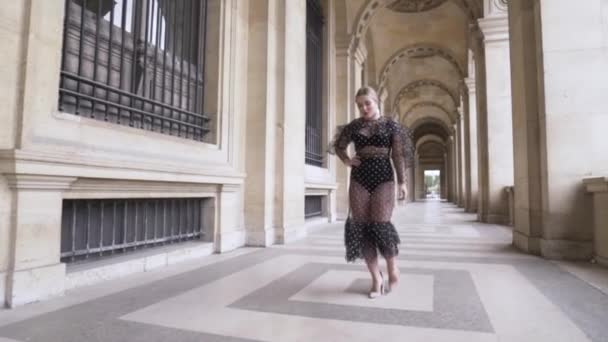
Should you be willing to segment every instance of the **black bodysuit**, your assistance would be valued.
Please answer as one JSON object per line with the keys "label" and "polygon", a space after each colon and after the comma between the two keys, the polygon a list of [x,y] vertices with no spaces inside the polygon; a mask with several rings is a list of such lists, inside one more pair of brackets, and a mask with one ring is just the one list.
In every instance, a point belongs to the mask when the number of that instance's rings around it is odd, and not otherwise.
{"label": "black bodysuit", "polygon": [[384,257],[391,257],[398,254],[399,235],[390,221],[394,204],[394,181],[393,166],[396,173],[399,184],[406,183],[407,169],[413,167],[414,153],[411,137],[408,130],[391,119],[381,117],[376,120],[355,119],[347,125],[340,128],[331,147],[341,160],[345,161],[349,159],[347,148],[350,143],[354,142],[356,154],[361,159],[361,165],[352,168],[349,194],[351,217],[345,233],[346,257],[347,261],[354,261],[358,258],[376,258],[378,249]]}

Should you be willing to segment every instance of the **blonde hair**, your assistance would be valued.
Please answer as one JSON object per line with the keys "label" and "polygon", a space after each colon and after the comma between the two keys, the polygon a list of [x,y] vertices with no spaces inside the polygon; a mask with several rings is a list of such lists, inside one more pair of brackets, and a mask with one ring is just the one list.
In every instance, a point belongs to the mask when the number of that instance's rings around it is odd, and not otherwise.
{"label": "blonde hair", "polygon": [[355,99],[360,96],[368,96],[374,100],[379,106],[380,103],[379,98],[377,93],[372,87],[368,86],[362,86],[357,92],[355,96]]}

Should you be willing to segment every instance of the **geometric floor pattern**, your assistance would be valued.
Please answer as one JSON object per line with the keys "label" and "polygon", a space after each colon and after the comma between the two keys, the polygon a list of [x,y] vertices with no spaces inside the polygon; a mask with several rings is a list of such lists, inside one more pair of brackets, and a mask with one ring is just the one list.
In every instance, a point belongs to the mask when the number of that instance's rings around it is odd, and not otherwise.
{"label": "geometric floor pattern", "polygon": [[305,239],[292,244],[261,249],[243,248],[230,253],[209,256],[203,259],[70,291],[64,297],[0,312],[0,342],[21,341],[290,341],[608,341],[608,295],[550,261],[520,253],[511,247],[511,232],[507,227],[476,223],[475,217],[450,204],[439,202],[425,202],[396,208],[393,219],[402,240],[398,261],[401,273],[400,285],[388,295],[371,300],[366,295],[371,283],[363,263],[345,263],[341,223],[329,224],[311,234]]}

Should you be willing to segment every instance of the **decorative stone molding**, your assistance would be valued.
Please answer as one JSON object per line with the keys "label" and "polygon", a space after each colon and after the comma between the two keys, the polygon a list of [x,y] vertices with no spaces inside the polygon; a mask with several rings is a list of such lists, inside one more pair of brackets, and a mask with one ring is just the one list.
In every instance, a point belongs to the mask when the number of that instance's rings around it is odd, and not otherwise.
{"label": "decorative stone molding", "polygon": [[478,20],[479,26],[483,35],[485,44],[495,42],[508,42],[509,38],[508,18],[505,14],[501,16],[491,17],[480,19]]}
{"label": "decorative stone molding", "polygon": [[362,44],[358,44],[356,48],[353,52],[353,55],[355,59],[361,65],[366,61],[368,52],[366,47]]}
{"label": "decorative stone molding", "polygon": [[50,191],[67,190],[73,182],[78,179],[75,177],[52,176],[42,175],[18,174],[5,174],[9,188],[17,190],[27,190]]}
{"label": "decorative stone molding", "polygon": [[[127,179],[136,177],[149,179],[152,173],[160,178],[166,179],[165,174],[170,174],[172,179],[187,177],[199,179],[205,178],[205,183],[236,183],[241,182],[245,175],[226,164],[212,165],[203,167],[192,164],[187,164],[177,159],[171,163],[152,162],[145,160],[138,160],[134,158],[119,160],[110,157],[77,155],[68,152],[50,151],[34,151],[14,150],[14,151],[0,151],[0,173],[12,174],[16,168],[19,174],[46,174],[59,173],[68,168],[78,169],[80,173],[85,172],[89,177],[97,171],[106,174],[110,172],[117,174],[115,178]],[[148,177],[138,177],[133,175],[137,173],[146,173]]]}
{"label": "decorative stone molding", "polygon": [[469,94],[475,93],[476,91],[476,80],[473,78],[465,78],[464,81],[468,90]]}
{"label": "decorative stone molding", "polygon": [[[381,10],[395,3],[395,0],[367,0],[366,4],[361,9],[358,14],[354,23],[353,31],[354,33],[352,41],[356,44],[363,38],[374,16]],[[474,3],[467,0],[451,0],[459,7],[460,7],[467,16],[469,21],[473,22],[482,15],[481,10]],[[434,2],[437,0],[411,0],[409,1],[422,2]]]}
{"label": "decorative stone molding", "polygon": [[506,15],[508,8],[507,0],[484,0],[484,17],[497,16]]}
{"label": "decorative stone molding", "polygon": [[415,13],[428,11],[440,6],[448,0],[397,0],[387,6],[391,10],[402,13]]}
{"label": "decorative stone molding", "polygon": [[395,100],[393,107],[396,108],[401,99],[406,95],[419,87],[428,86],[434,87],[438,88],[442,90],[450,96],[453,102],[455,107],[458,107],[459,101],[456,95],[450,90],[448,86],[441,82],[436,80],[426,79],[418,80],[412,82],[408,84],[400,90]]}
{"label": "decorative stone molding", "polygon": [[168,182],[130,180],[102,179],[94,179],[80,178],[70,185],[69,191],[65,191],[64,198],[119,198],[171,197],[175,196],[184,197],[214,196],[219,190],[220,185],[214,184]]}

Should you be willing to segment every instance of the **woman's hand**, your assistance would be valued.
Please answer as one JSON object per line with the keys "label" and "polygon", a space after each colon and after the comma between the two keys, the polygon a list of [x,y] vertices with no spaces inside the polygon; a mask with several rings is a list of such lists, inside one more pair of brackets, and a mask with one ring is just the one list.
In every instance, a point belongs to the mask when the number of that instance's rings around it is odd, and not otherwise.
{"label": "woman's hand", "polygon": [[348,166],[355,167],[359,166],[361,163],[361,161],[359,157],[357,156],[355,156],[352,158],[346,163]]}
{"label": "woman's hand", "polygon": [[403,183],[404,184],[399,184],[398,195],[398,200],[405,200],[407,197],[408,193],[407,184]]}

